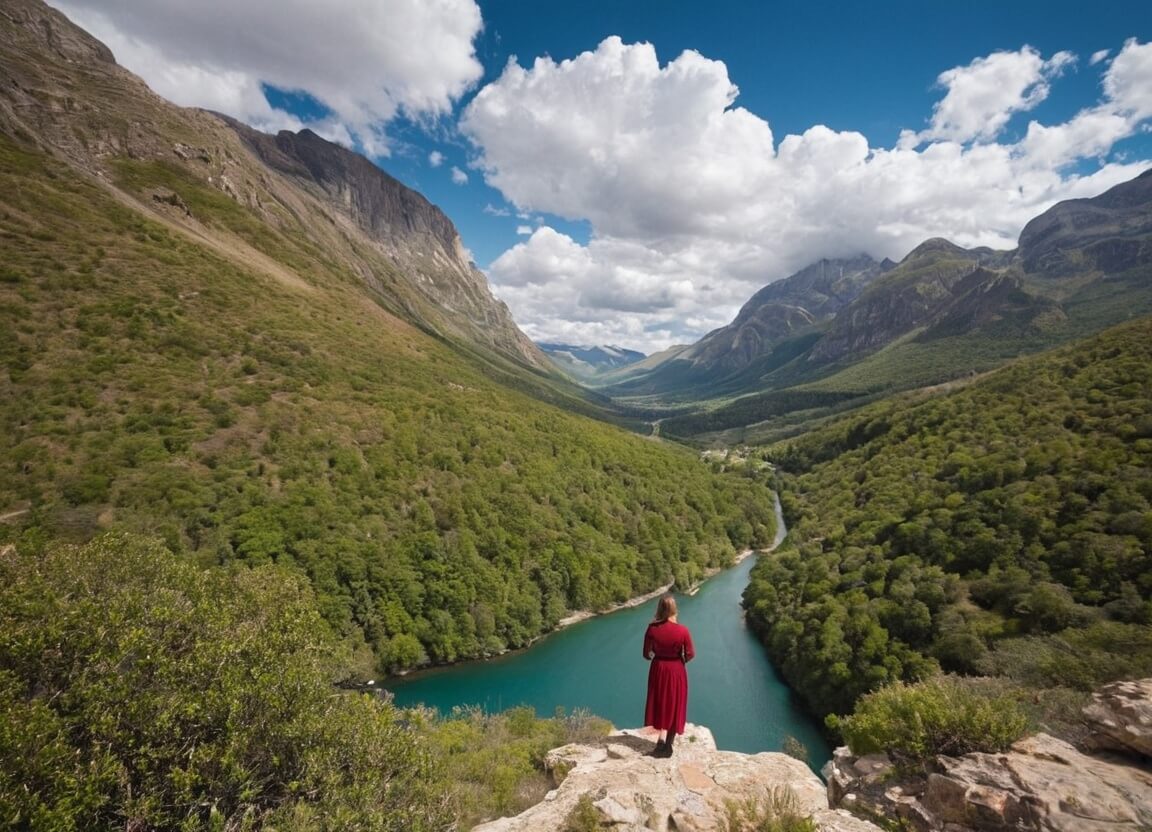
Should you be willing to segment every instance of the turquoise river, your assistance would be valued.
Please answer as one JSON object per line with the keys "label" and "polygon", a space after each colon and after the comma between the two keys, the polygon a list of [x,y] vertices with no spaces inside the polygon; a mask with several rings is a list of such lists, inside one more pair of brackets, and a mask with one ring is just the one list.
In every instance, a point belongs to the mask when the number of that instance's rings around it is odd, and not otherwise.
{"label": "turquoise river", "polygon": [[[530,705],[542,716],[551,716],[557,707],[587,709],[621,727],[638,727],[642,723],[648,665],[641,655],[643,631],[655,608],[656,601],[592,618],[553,633],[527,649],[492,659],[429,670],[386,682],[400,706],[423,703],[448,713],[455,706],[478,705],[491,712],[521,705]],[[698,656],[689,665],[688,721],[710,727],[721,749],[749,752],[779,751],[789,734],[806,746],[810,763],[818,768],[831,754],[815,723],[797,707],[754,635],[746,627],[740,601],[755,559],[751,557],[706,581],[694,596],[677,595],[680,622],[690,628]]]}

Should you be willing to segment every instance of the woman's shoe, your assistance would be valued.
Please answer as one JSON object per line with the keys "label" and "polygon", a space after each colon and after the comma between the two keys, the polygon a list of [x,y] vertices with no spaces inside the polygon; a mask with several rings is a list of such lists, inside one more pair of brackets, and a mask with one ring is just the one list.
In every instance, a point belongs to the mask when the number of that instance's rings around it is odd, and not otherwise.
{"label": "woman's shoe", "polygon": [[670,758],[673,754],[673,744],[674,734],[669,733],[667,739],[662,745],[658,745],[657,749],[652,754],[652,756],[660,758]]}
{"label": "woman's shoe", "polygon": [[646,756],[655,757],[660,757],[664,756],[663,751],[666,745],[665,741],[661,739],[657,741],[655,748],[647,753]]}

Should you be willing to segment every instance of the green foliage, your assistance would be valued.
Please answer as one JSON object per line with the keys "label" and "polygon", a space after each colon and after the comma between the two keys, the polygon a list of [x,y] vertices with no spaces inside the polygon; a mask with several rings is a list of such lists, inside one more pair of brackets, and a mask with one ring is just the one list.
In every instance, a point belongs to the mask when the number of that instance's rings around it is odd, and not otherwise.
{"label": "green foliage", "polygon": [[[481,657],[525,645],[572,610],[604,608],[682,576],[687,581],[730,561],[738,547],[772,540],[771,495],[761,477],[715,475],[685,448],[647,440],[545,404],[517,390],[545,390],[527,371],[502,368],[392,317],[337,247],[324,254],[306,233],[312,223],[273,222],[210,185],[195,166],[124,159],[112,163],[120,185],[144,199],[159,187],[176,192],[220,245],[213,248],[134,211],[59,163],[0,137],[0,180],[8,208],[0,217],[6,267],[22,278],[0,282],[0,514],[30,505],[31,511],[0,526],[0,540],[86,539],[105,528],[156,533],[203,565],[277,565],[308,577],[325,620],[349,646],[364,677],[425,664]],[[381,276],[394,267],[372,261]]]}
{"label": "green foliage", "polygon": [[793,792],[786,787],[773,786],[769,789],[766,799],[762,801],[752,798],[741,801],[729,800],[725,802],[725,814],[720,823],[721,832],[815,832],[817,828],[814,821],[800,813],[798,802]]}
{"label": "green foliage", "polygon": [[810,756],[808,749],[803,743],[794,736],[789,735],[784,738],[782,745],[782,752],[796,759],[809,764],[811,763]]}
{"label": "green foliage", "polygon": [[[744,599],[749,618],[790,683],[817,713],[848,713],[859,696],[891,682],[923,680],[937,671],[1006,673],[1039,685],[1078,688],[1137,673],[1145,665],[1146,647],[1133,647],[1129,665],[1095,632],[1123,633],[1126,644],[1147,629],[1152,603],[1152,443],[1144,415],[1152,411],[1152,320],[1141,319],[1078,345],[1025,361],[960,388],[885,401],[764,452],[777,465],[792,547],[758,562]],[[1067,660],[1062,644],[1084,645],[1084,652]]]}
{"label": "green foliage", "polygon": [[908,769],[925,769],[938,755],[959,756],[973,751],[1000,752],[1024,734],[1028,726],[1027,716],[1012,698],[1004,696],[985,698],[961,683],[947,677],[941,677],[911,685],[898,682],[863,696],[850,717],[829,717],[830,726],[839,730],[855,754],[885,752],[899,765]]}
{"label": "green foliage", "polygon": [[539,802],[553,785],[543,769],[546,751],[570,743],[590,743],[605,737],[611,729],[610,723],[579,709],[566,716],[560,708],[550,719],[539,719],[531,708],[522,707],[495,714],[488,714],[477,708],[462,708],[443,718],[431,713],[422,714],[422,725],[437,758],[444,766],[449,804],[464,828],[494,817],[514,815]]}
{"label": "green foliage", "polygon": [[439,774],[422,739],[403,724],[394,708],[368,696],[336,693],[330,682],[336,646],[302,579],[274,566],[234,571],[197,569],[153,543],[123,535],[107,535],[83,546],[57,546],[37,555],[7,547],[0,554],[0,798],[5,827],[61,830],[101,828],[242,829],[279,828],[406,830],[439,828],[450,818],[438,792]]}
{"label": "green foliage", "polygon": [[576,804],[568,815],[563,832],[596,832],[602,828],[601,815],[593,804],[591,796],[583,793],[578,799]]}

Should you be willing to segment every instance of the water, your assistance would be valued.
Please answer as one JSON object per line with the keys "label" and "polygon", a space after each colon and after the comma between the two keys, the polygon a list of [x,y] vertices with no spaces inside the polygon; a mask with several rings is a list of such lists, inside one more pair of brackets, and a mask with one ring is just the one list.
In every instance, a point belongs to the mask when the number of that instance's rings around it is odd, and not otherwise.
{"label": "water", "polygon": [[[400,706],[424,703],[445,712],[458,705],[478,705],[488,711],[500,711],[517,705],[530,705],[542,716],[551,716],[557,707],[587,709],[621,727],[639,727],[643,720],[648,664],[641,656],[643,633],[658,603],[654,600],[642,606],[594,618],[552,634],[529,649],[490,660],[430,670],[388,684]],[[781,750],[785,737],[791,735],[807,746],[810,762],[818,768],[831,754],[815,723],[798,709],[752,632],[745,626],[740,600],[755,558],[750,558],[705,582],[695,596],[677,596],[680,622],[690,628],[698,657],[688,665],[689,683],[688,720],[711,728],[719,748],[750,753]]]}

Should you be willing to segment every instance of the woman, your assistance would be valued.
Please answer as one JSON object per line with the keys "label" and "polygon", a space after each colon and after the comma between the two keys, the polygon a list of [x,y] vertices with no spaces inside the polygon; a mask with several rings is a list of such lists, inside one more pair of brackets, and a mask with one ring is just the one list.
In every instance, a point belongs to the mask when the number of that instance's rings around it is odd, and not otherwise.
{"label": "woman", "polygon": [[683,733],[685,725],[688,684],[685,664],[696,656],[689,629],[677,622],[677,605],[672,595],[665,595],[659,600],[655,617],[646,630],[643,649],[644,658],[652,662],[649,673],[644,725],[655,727],[659,732],[657,746],[649,755],[656,757],[672,757],[674,736]]}

